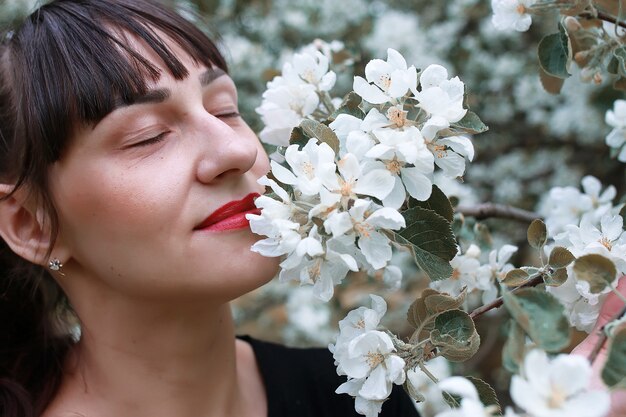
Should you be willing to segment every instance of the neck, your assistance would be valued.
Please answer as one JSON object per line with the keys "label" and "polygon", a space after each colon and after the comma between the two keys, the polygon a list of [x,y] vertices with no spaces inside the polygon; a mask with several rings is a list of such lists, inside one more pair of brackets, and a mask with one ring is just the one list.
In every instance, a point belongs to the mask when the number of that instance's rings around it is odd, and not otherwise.
{"label": "neck", "polygon": [[132,304],[109,305],[104,314],[102,309],[81,311],[82,337],[74,353],[68,362],[69,374],[59,396],[69,395],[81,397],[77,404],[89,404],[90,416],[109,415],[143,417],[174,416],[211,416],[244,415],[245,402],[241,387],[241,370],[237,370],[237,352],[229,304],[214,306],[180,306],[158,309],[151,305],[143,305],[135,300]]}

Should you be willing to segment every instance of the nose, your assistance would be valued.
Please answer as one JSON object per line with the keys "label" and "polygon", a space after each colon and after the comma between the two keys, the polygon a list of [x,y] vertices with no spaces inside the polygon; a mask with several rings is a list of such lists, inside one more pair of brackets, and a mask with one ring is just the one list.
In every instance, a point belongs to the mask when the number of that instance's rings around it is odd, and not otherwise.
{"label": "nose", "polygon": [[241,119],[233,126],[219,118],[205,112],[200,123],[201,128],[198,134],[201,152],[197,165],[197,179],[203,183],[210,183],[241,175],[249,171],[255,164],[259,151],[258,140],[254,134]]}

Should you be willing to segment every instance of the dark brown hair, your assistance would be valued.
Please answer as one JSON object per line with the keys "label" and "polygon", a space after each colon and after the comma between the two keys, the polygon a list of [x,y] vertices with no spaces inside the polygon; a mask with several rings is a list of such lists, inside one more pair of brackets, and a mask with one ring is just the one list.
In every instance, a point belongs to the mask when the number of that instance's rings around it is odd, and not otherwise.
{"label": "dark brown hair", "polygon": [[[227,70],[225,61],[214,44],[202,31],[165,6],[149,0],[56,0],[39,8],[15,28],[1,33],[0,52],[0,182],[15,184],[15,189],[25,188],[48,215],[53,240],[59,230],[53,202],[47,192],[49,166],[61,158],[70,140],[74,128],[80,124],[95,124],[111,112],[119,99],[129,104],[146,92],[148,82],[159,78],[160,71],[125,42],[125,35],[135,36],[154,50],[174,78],[180,80],[188,75],[186,68],[165,43],[163,36],[183,49],[195,62]],[[49,274],[42,268],[28,263],[12,253],[5,242],[0,240],[0,415],[4,417],[38,416],[43,412],[55,394],[61,381],[63,360],[73,342],[67,330],[59,327],[58,322],[68,307],[64,295]]]}

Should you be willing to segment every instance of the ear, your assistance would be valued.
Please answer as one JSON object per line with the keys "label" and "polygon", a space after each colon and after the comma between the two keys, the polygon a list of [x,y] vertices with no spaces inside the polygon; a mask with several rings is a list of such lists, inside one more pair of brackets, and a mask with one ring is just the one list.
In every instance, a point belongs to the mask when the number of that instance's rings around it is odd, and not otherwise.
{"label": "ear", "polygon": [[[21,189],[11,194],[14,185],[0,184],[0,236],[16,254],[32,263],[44,266],[49,262],[46,256],[51,244],[50,231],[46,216],[42,209],[31,207],[27,204],[27,191]],[[55,248],[53,256],[63,262],[70,258],[61,247]]]}

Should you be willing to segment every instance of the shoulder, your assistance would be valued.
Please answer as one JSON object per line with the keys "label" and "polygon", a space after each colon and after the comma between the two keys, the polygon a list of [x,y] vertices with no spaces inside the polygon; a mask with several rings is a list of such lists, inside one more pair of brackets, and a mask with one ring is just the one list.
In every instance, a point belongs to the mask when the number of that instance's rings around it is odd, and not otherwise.
{"label": "shoulder", "polygon": [[[276,417],[292,415],[321,417],[340,416],[344,417],[359,416],[354,409],[354,399],[345,394],[335,394],[337,387],[346,381],[346,377],[337,375],[331,352],[325,348],[293,348],[243,337],[252,347],[267,390],[269,417]],[[383,406],[381,417],[403,416],[409,417],[418,415],[412,402],[400,386],[395,386],[391,397]]]}

